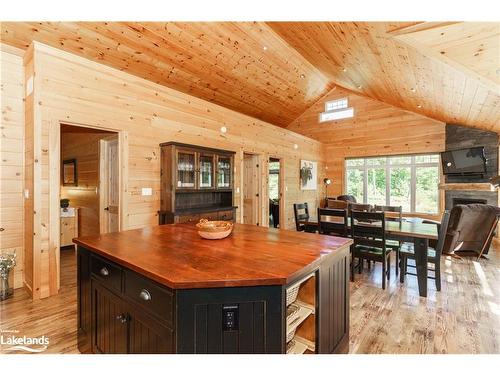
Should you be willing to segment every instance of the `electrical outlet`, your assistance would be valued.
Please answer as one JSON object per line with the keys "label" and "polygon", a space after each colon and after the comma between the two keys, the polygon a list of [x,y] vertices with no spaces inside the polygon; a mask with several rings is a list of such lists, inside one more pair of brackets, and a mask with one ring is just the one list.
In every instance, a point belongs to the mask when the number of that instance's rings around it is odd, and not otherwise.
{"label": "electrical outlet", "polygon": [[152,194],[152,188],[142,188],[142,196],[151,196]]}

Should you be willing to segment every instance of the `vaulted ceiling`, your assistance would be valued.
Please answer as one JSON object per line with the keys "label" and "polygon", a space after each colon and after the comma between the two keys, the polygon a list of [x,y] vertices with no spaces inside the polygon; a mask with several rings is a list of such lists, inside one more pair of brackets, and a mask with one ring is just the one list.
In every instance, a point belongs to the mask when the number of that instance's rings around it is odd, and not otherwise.
{"label": "vaulted ceiling", "polygon": [[202,98],[285,128],[337,85],[374,99],[442,121],[500,131],[500,23],[460,23],[332,22],[237,22],[171,23],[143,22],[59,22],[21,23],[3,22],[1,26],[1,42],[25,49],[35,40],[102,63],[158,83]]}

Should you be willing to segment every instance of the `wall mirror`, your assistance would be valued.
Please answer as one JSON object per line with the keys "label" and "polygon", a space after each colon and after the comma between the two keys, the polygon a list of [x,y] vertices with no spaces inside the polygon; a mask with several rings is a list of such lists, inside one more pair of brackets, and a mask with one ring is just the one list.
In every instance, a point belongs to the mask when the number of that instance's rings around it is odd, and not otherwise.
{"label": "wall mirror", "polygon": [[76,159],[70,159],[66,160],[63,160],[62,165],[62,178],[63,186],[77,186],[77,164]]}

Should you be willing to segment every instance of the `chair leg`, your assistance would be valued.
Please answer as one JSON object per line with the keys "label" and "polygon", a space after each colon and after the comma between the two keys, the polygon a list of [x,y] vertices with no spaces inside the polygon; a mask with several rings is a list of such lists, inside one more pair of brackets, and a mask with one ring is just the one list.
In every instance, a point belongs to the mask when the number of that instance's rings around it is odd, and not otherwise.
{"label": "chair leg", "polygon": [[386,270],[387,274],[387,280],[390,280],[390,273],[391,265],[390,267],[391,263],[391,253],[389,253],[387,259],[387,272]]}
{"label": "chair leg", "polygon": [[400,257],[399,254],[399,249],[396,249],[395,264],[396,265],[395,270],[396,277],[398,276],[399,266]]}
{"label": "chair leg", "polygon": [[405,262],[405,257],[401,257],[399,260],[400,276],[399,274],[400,279],[400,283],[404,283],[405,275],[405,271],[403,267]]}
{"label": "chair leg", "polygon": [[362,270],[364,266],[364,258],[359,258],[358,267],[358,273],[361,274],[362,272]]}
{"label": "chair leg", "polygon": [[441,280],[440,263],[440,259],[437,259],[435,265],[435,281],[436,289],[437,291],[441,291]]}
{"label": "chair leg", "polygon": [[385,291],[386,281],[386,261],[385,258],[382,262],[382,289],[384,289]]}

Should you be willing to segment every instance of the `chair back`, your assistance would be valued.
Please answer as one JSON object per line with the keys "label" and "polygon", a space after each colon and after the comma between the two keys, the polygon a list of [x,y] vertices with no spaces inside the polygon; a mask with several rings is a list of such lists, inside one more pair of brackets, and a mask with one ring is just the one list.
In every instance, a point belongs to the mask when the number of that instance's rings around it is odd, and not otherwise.
{"label": "chair back", "polygon": [[368,204],[351,203],[349,204],[349,208],[352,212],[353,210],[358,211],[367,212],[371,212],[373,209],[372,205]]}
{"label": "chair back", "polygon": [[341,209],[346,210],[348,207],[349,203],[346,201],[338,200],[328,199],[327,203],[327,207],[324,208],[335,209]]}
{"label": "chair back", "polygon": [[449,221],[450,217],[450,211],[446,210],[445,210],[443,214],[441,222],[438,226],[438,239],[437,244],[435,249],[436,253],[436,257],[438,260],[442,253],[446,236]]}
{"label": "chair back", "polygon": [[300,221],[306,221],[310,219],[307,201],[306,203],[298,203],[293,205],[294,209],[294,213],[296,226],[296,231],[300,231],[304,230],[304,225],[300,224]]}
{"label": "chair back", "polygon": [[337,200],[340,200],[355,203],[357,202],[355,197],[352,195],[341,195],[337,197]]}
{"label": "chair back", "polygon": [[342,209],[318,208],[318,213],[319,233],[323,234],[327,234],[334,233],[344,237],[348,237],[348,218],[347,209]]}
{"label": "chair back", "polygon": [[374,208],[375,211],[380,211],[385,212],[386,221],[393,221],[402,222],[402,206],[391,206],[375,205]]}
{"label": "chair back", "polygon": [[384,212],[367,212],[355,210],[351,210],[350,214],[351,222],[351,234],[355,245],[359,245],[378,248],[382,250],[385,256],[386,250],[385,216]]}

